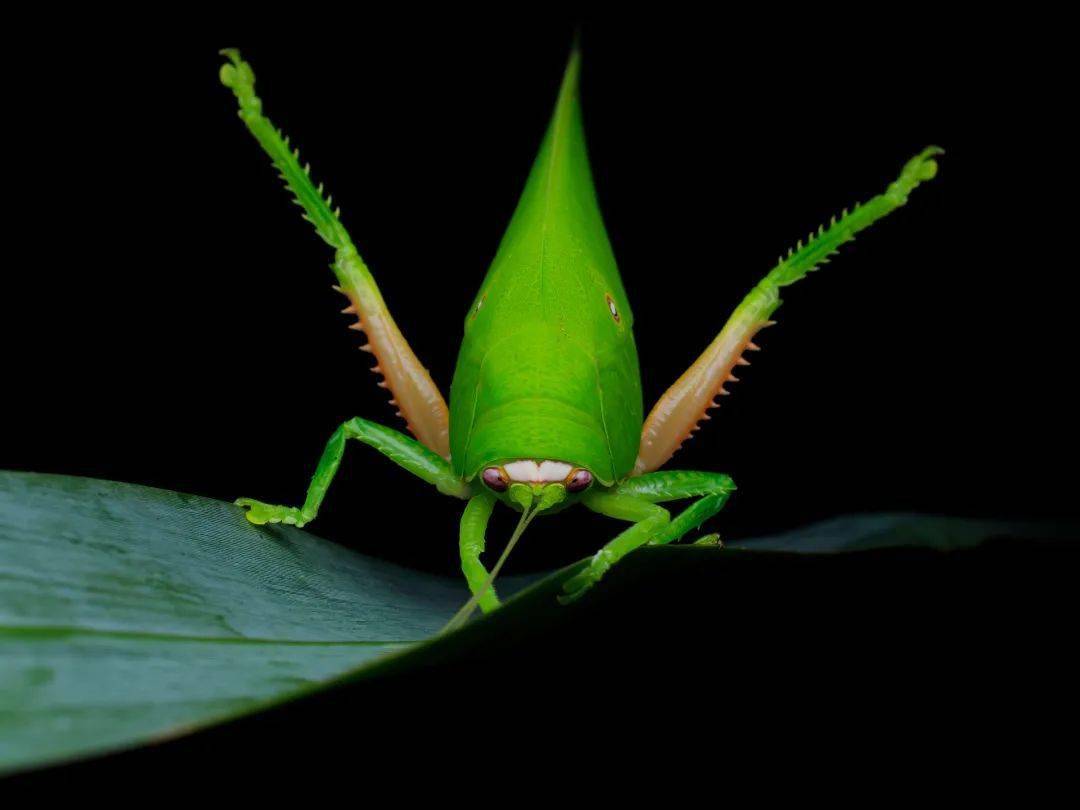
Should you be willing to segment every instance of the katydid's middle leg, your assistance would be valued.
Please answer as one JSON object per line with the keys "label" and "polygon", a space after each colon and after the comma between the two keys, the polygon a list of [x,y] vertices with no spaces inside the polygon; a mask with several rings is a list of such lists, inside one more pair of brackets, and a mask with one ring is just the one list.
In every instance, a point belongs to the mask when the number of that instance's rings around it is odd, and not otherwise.
{"label": "katydid's middle leg", "polygon": [[314,519],[333,478],[339,468],[347,439],[356,439],[374,448],[399,465],[423,480],[437,487],[441,493],[461,498],[469,497],[470,487],[453,473],[448,462],[440,456],[417,441],[395,430],[361,418],[354,418],[342,424],[329,439],[312,479],[303,505],[299,508],[266,504],[249,498],[237,499],[236,504],[247,508],[246,515],[249,521],[258,524],[283,522],[301,527]]}
{"label": "katydid's middle leg", "polygon": [[671,470],[641,475],[629,479],[612,490],[620,494],[636,496],[651,503],[663,503],[692,498],[699,498],[671,521],[660,534],[649,541],[649,545],[662,545],[678,540],[720,511],[730,495],[737,488],[729,475],[708,472]]}
{"label": "katydid's middle leg", "polygon": [[[730,477],[716,473],[680,471],[665,471],[632,478],[611,489],[588,494],[581,500],[585,506],[601,514],[623,520],[632,521],[633,525],[604,546],[592,559],[587,567],[564,583],[560,602],[566,604],[579,598],[622,558],[642,545],[661,545],[677,540],[720,511],[735,486]],[[672,519],[670,512],[657,504],[692,497],[700,498]]]}

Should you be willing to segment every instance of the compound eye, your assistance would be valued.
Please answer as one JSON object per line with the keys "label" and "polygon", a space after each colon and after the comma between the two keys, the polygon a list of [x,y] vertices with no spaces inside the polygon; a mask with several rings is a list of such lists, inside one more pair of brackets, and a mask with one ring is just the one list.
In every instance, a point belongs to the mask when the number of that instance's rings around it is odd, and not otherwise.
{"label": "compound eye", "polygon": [[583,491],[591,485],[593,478],[590,472],[584,469],[578,469],[567,479],[566,488],[568,492],[575,493]]}
{"label": "compound eye", "polygon": [[489,467],[484,469],[482,475],[482,479],[487,486],[494,491],[499,492],[504,492],[508,489],[509,481],[505,472],[499,467]]}

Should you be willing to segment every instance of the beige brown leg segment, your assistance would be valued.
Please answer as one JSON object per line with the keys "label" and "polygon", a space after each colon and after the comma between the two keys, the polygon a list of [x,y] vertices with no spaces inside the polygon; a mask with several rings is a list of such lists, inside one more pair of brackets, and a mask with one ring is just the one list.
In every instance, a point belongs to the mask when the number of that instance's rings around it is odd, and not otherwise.
{"label": "beige brown leg segment", "polygon": [[939,147],[928,147],[906,163],[900,175],[884,192],[849,212],[845,210],[840,216],[810,235],[804,245],[801,240],[750,293],[737,308],[720,333],[707,349],[661,398],[646,420],[634,473],[638,475],[661,467],[697,428],[698,422],[709,418],[706,411],[716,405],[715,396],[726,393],[724,383],[738,379],[731,374],[735,365],[746,362],[742,357],[744,350],[756,348],[751,341],[757,331],[770,323],[769,318],[780,304],[779,289],[805,277],[808,273],[827,262],[840,246],[854,239],[857,233],[906,203],[909,195],[918,185],[933,178],[937,171],[936,156],[943,152]]}
{"label": "beige brown leg segment", "polygon": [[449,458],[449,416],[445,400],[426,369],[420,362],[392,318],[370,273],[357,253],[346,249],[338,250],[334,269],[340,283],[337,289],[349,298],[350,304],[343,312],[358,315],[358,323],[350,327],[364,332],[368,342],[360,348],[373,354],[377,362],[372,370],[384,377],[378,384],[391,391],[391,403],[397,407],[397,414],[405,419],[407,427],[422,444],[445,458]]}
{"label": "beige brown leg segment", "polygon": [[717,405],[716,397],[729,393],[724,387],[726,383],[739,380],[732,373],[736,365],[749,365],[742,353],[759,348],[751,340],[761,328],[771,324],[767,317],[780,302],[776,290],[759,285],[742,302],[719,334],[699,357],[663,395],[649,414],[644,424],[638,458],[634,470],[634,476],[656,470],[666,463],[698,428],[699,422],[709,419],[708,410]]}
{"label": "beige brown leg segment", "polygon": [[298,153],[263,113],[262,101],[255,94],[255,73],[234,49],[223,52],[229,60],[221,69],[221,81],[232,90],[239,103],[239,116],[270,158],[321,238],[335,250],[334,270],[340,285],[338,289],[351,300],[345,311],[359,317],[358,327],[366,333],[369,343],[362,348],[375,354],[377,362],[374,370],[385,377],[378,385],[391,389],[393,403],[419,442],[444,458],[449,457],[448,410],[443,397],[401,333],[390,314],[372,275],[358,253],[323,187],[312,182],[308,167],[300,163]]}

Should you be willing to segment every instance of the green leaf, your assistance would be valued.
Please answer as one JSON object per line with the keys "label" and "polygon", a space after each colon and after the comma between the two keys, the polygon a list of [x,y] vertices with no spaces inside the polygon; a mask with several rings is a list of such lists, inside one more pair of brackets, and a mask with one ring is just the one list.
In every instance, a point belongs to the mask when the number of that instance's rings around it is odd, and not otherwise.
{"label": "green leaf", "polygon": [[155,489],[88,479],[0,472],[0,768],[16,767],[173,735],[234,716],[307,689],[435,634],[468,596],[463,583],[413,571],[362,556],[290,527],[255,527],[231,504]]}
{"label": "green leaf", "polygon": [[1018,521],[984,520],[906,513],[867,513],[837,517],[795,530],[767,537],[746,539],[731,543],[729,547],[744,550],[801,553],[834,553],[917,546],[945,551],[973,548],[988,539],[997,537],[1059,539],[1072,538],[1074,533],[1064,528]]}
{"label": "green leaf", "polygon": [[[435,665],[450,652],[480,649],[519,623],[556,628],[580,610],[591,610],[588,598],[572,609],[560,608],[553,599],[562,579],[577,568],[573,566],[548,577],[509,601],[505,608],[454,633],[433,638],[468,595],[462,581],[417,572],[362,556],[291,527],[255,527],[232,504],[145,487],[71,477],[0,472],[0,770],[22,768],[175,736],[377,671],[389,676],[422,663]],[[754,556],[755,550],[833,552],[916,544],[941,549],[969,547],[990,536],[1033,536],[1029,526],[897,514],[841,518],[780,536],[728,544],[720,549],[698,546],[649,549],[630,556],[596,590],[608,601],[634,578],[676,576],[687,567],[722,566],[733,554]],[[512,591],[515,583],[503,581],[502,591]]]}

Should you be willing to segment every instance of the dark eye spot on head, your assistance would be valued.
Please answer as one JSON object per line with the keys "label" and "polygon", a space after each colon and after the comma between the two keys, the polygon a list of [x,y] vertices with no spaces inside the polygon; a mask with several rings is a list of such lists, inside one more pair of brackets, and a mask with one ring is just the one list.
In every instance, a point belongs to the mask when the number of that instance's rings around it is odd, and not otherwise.
{"label": "dark eye spot on head", "polygon": [[610,294],[605,294],[606,302],[610,313],[617,324],[621,321],[620,315],[617,307],[613,299]]}
{"label": "dark eye spot on head", "polygon": [[591,485],[593,479],[591,474],[588,470],[582,469],[578,469],[567,479],[566,488],[568,492],[575,493],[583,491]]}
{"label": "dark eye spot on head", "polygon": [[499,467],[489,467],[484,469],[482,475],[482,479],[489,488],[497,492],[503,492],[507,490],[509,485],[508,479],[505,472]]}

